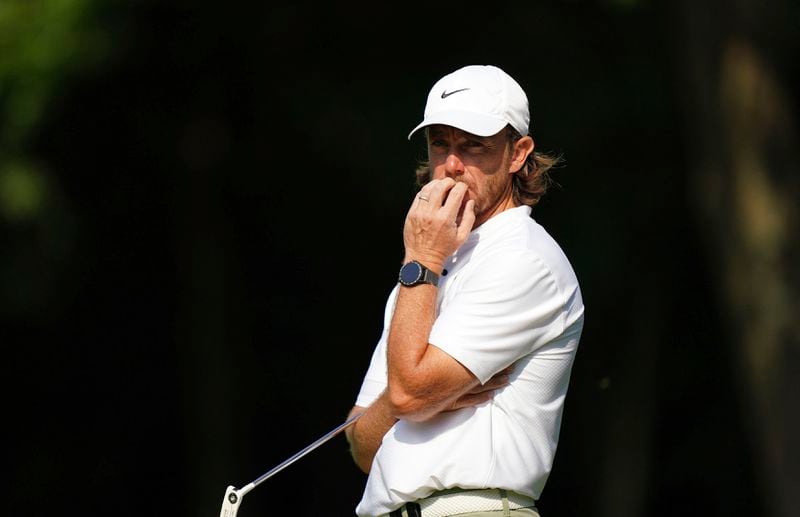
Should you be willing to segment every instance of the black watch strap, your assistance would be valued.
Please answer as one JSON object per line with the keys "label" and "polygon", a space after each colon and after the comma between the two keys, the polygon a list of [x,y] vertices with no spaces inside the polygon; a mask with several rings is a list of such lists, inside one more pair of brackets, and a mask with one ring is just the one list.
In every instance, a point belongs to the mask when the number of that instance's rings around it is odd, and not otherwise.
{"label": "black watch strap", "polygon": [[422,283],[426,283],[431,284],[435,286],[438,286],[439,279],[439,275],[438,275],[427,268],[424,268],[422,278],[420,281]]}
{"label": "black watch strap", "polygon": [[401,267],[398,277],[399,281],[403,286],[410,287],[424,283],[438,286],[439,275],[433,272],[419,262],[412,260]]}

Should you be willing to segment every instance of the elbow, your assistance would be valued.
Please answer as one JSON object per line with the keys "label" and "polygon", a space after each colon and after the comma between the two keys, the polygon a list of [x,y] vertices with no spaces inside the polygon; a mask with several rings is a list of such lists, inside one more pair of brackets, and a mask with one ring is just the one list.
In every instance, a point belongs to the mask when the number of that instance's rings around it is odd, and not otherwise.
{"label": "elbow", "polygon": [[425,421],[431,417],[436,413],[431,411],[430,403],[421,397],[397,387],[390,386],[388,391],[389,397],[389,409],[393,417],[402,420],[417,422]]}
{"label": "elbow", "polygon": [[368,461],[362,458],[361,459],[357,458],[356,457],[355,462],[358,468],[364,473],[368,475],[369,475],[371,468],[371,460]]}
{"label": "elbow", "polygon": [[368,474],[371,469],[372,457],[365,454],[361,453],[356,449],[351,447],[351,455],[355,464],[363,473]]}

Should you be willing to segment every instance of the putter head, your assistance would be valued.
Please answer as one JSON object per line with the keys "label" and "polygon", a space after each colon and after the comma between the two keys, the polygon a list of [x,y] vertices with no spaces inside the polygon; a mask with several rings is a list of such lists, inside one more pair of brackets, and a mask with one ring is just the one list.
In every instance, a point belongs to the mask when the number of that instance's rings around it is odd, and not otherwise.
{"label": "putter head", "polygon": [[233,485],[227,487],[220,512],[220,517],[236,517],[242,498]]}

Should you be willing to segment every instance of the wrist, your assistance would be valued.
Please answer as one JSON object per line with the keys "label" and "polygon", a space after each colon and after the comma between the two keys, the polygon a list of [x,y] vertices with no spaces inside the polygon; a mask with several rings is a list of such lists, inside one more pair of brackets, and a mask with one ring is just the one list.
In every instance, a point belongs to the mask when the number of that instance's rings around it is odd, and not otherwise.
{"label": "wrist", "polygon": [[428,254],[411,253],[407,251],[402,264],[406,264],[412,261],[416,261],[437,275],[441,275],[444,268],[444,257],[440,257]]}
{"label": "wrist", "polygon": [[404,263],[399,272],[398,276],[398,280],[400,284],[406,287],[411,287],[423,284],[438,286],[440,275],[429,268],[419,261],[415,260],[410,260]]}

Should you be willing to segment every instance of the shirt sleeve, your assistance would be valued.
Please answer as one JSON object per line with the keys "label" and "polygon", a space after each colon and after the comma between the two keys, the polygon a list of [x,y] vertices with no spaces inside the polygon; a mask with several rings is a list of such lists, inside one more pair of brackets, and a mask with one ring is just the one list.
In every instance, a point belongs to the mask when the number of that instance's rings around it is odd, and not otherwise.
{"label": "shirt sleeve", "polygon": [[455,293],[441,309],[432,329],[429,341],[468,368],[483,384],[496,373],[562,333],[564,329],[563,309],[565,300],[551,271],[536,254],[529,250],[505,250],[487,257],[468,271],[463,271],[464,277],[458,279],[458,285],[454,285]]}
{"label": "shirt sleeve", "polygon": [[382,334],[375,348],[366,374],[362,382],[360,390],[356,399],[356,405],[362,407],[369,407],[383,392],[387,388],[388,381],[386,351],[388,334],[397,293],[397,286],[394,287],[387,300],[384,317],[384,325]]}
{"label": "shirt sleeve", "polygon": [[386,350],[385,346],[386,342],[386,329],[374,350],[370,364],[357,397],[355,405],[366,408],[372,404],[381,394],[386,389],[387,383]]}

